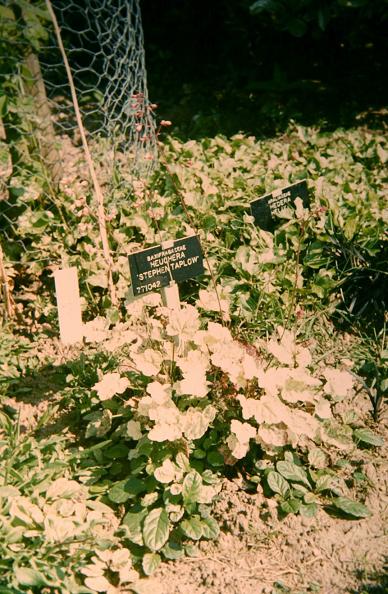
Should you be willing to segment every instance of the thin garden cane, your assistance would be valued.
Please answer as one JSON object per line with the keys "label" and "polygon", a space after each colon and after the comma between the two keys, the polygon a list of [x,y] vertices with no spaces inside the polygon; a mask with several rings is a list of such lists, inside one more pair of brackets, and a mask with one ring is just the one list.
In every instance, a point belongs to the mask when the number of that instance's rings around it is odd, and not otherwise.
{"label": "thin garden cane", "polygon": [[95,170],[87,140],[83,124],[74,83],[70,66],[62,40],[60,29],[50,0],[46,0],[46,4],[53,24],[58,44],[64,63],[69,83],[77,122],[87,163],[97,200],[98,208],[98,222],[104,257],[108,271],[108,287],[112,304],[117,304],[117,298],[112,273],[113,264],[111,256],[107,233],[103,194]]}
{"label": "thin garden cane", "polygon": [[9,320],[14,316],[15,312],[15,305],[14,300],[10,292],[8,277],[4,264],[3,253],[2,249],[0,244],[0,286],[2,290],[4,299],[5,309],[6,315]]}

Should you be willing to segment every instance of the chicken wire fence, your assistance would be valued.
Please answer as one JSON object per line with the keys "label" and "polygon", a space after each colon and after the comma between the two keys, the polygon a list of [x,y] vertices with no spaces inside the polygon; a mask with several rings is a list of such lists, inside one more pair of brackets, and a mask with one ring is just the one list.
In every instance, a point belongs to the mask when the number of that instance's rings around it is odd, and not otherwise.
{"label": "chicken wire fence", "polygon": [[[103,233],[106,220],[128,201],[133,183],[148,178],[157,165],[157,135],[153,105],[148,96],[140,0],[83,0],[76,2],[65,0],[0,0],[0,278],[4,302],[10,315],[12,285],[50,270],[53,265],[66,263],[69,253],[77,254],[78,245],[93,240],[104,253],[106,266],[111,266]],[[78,118],[81,118],[92,163],[88,164]],[[96,182],[93,189],[90,166],[95,170]],[[69,80],[65,62],[69,65],[71,76]],[[90,260],[97,255],[89,249]],[[102,191],[96,195],[96,183]],[[99,204],[103,195],[104,205]]]}

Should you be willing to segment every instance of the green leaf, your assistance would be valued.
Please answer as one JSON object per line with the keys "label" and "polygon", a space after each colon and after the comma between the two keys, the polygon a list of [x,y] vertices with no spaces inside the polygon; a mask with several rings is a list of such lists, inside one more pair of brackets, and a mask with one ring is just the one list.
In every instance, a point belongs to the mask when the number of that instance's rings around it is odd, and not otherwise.
{"label": "green leaf", "polygon": [[161,559],[160,555],[157,553],[146,553],[143,558],[142,562],[142,566],[143,570],[146,575],[150,575],[155,572],[155,571],[158,567],[160,565]]}
{"label": "green leaf", "polygon": [[217,226],[217,220],[215,216],[211,215],[206,215],[208,216],[203,217],[201,226],[205,231],[209,231],[214,230]]}
{"label": "green leaf", "polygon": [[169,541],[161,550],[161,551],[166,558],[170,560],[176,560],[182,558],[184,555],[184,551],[182,545],[178,543]]}
{"label": "green leaf", "polygon": [[367,476],[363,472],[359,471],[355,471],[353,474],[353,478],[355,482],[361,483],[366,482],[370,483],[370,482]]}
{"label": "green leaf", "polygon": [[170,525],[167,512],[162,508],[155,508],[149,513],[145,519],[143,527],[143,537],[145,546],[146,546],[153,551],[156,551],[163,547],[168,539],[170,529]]}
{"label": "green leaf", "polygon": [[292,484],[291,495],[292,497],[303,498],[304,498],[305,495],[309,493],[309,491],[305,486],[298,484]]}
{"label": "green leaf", "polygon": [[311,450],[310,450],[308,454],[308,461],[311,466],[315,468],[324,468],[326,465],[326,456],[324,452],[320,449],[319,448],[315,448]]}
{"label": "green leaf", "polygon": [[325,244],[319,241],[311,243],[306,252],[304,259],[304,265],[314,269],[319,269],[324,268],[328,260],[328,259],[324,254]]}
{"label": "green leaf", "polygon": [[289,486],[288,482],[284,479],[282,475],[274,471],[270,471],[267,477],[267,481],[269,486],[274,493],[277,493],[285,497],[289,490]]}
{"label": "green leaf", "polygon": [[326,473],[322,473],[317,479],[315,486],[315,491],[318,493],[325,491],[329,491],[333,488],[335,488],[335,478],[332,474]]}
{"label": "green leaf", "polygon": [[207,456],[207,460],[210,465],[216,467],[220,467],[224,466],[224,459],[221,453],[216,450],[212,450],[208,452]]}
{"label": "green leaf", "polygon": [[203,450],[199,448],[196,448],[193,453],[193,457],[197,459],[202,459],[206,458],[206,452]]}
{"label": "green leaf", "polygon": [[353,436],[356,440],[356,441],[379,447],[383,445],[385,441],[381,437],[377,435],[367,428],[362,428],[354,430]]}
{"label": "green leaf", "polygon": [[129,449],[128,447],[121,443],[118,443],[109,448],[105,451],[104,452],[104,456],[105,456],[109,459],[126,458],[128,457]]}
{"label": "green leaf", "polygon": [[111,488],[108,493],[108,496],[111,501],[115,503],[124,503],[130,499],[135,497],[146,490],[146,487],[143,481],[135,477],[130,477],[129,479],[117,482]]}
{"label": "green leaf", "polygon": [[42,229],[47,226],[50,221],[50,215],[52,214],[46,211],[41,211],[43,212],[38,212],[34,213],[34,217],[31,219],[31,223],[34,228]]}
{"label": "green leaf", "polygon": [[111,428],[112,418],[112,414],[108,409],[103,411],[95,411],[85,416],[85,419],[90,421],[87,426],[86,431],[85,437],[87,438],[96,436],[97,437],[101,437],[105,435]]}
{"label": "green leaf", "polygon": [[280,506],[281,510],[286,513],[292,513],[297,514],[301,506],[302,505],[300,499],[291,498],[290,499],[283,501]]}
{"label": "green leaf", "polygon": [[212,485],[219,483],[219,477],[209,469],[206,469],[202,474],[202,479],[205,484]]}
{"label": "green leaf", "polygon": [[339,497],[333,500],[334,506],[347,514],[357,517],[364,518],[368,517],[372,514],[367,507],[363,504],[352,500],[346,497]]}
{"label": "green leaf", "polygon": [[180,526],[185,535],[193,540],[198,540],[204,535],[203,523],[198,516],[192,516],[192,517],[181,522]]}
{"label": "green leaf", "polygon": [[308,480],[307,475],[303,468],[289,461],[279,461],[276,465],[277,471],[285,478],[289,480],[302,483],[311,489],[311,486]]}
{"label": "green leaf", "polygon": [[185,551],[187,556],[190,557],[194,558],[200,556],[200,551],[197,545],[190,543],[185,545]]}
{"label": "green leaf", "polygon": [[344,234],[346,238],[350,241],[352,240],[356,232],[358,224],[358,219],[357,215],[353,215],[349,216],[345,223],[344,228]]}
{"label": "green leaf", "polygon": [[109,490],[108,495],[109,499],[114,503],[120,504],[121,503],[125,503],[129,498],[130,500],[131,495],[124,490],[124,486],[126,482],[127,481],[121,481],[118,483],[114,484],[114,486]]}
{"label": "green leaf", "polygon": [[50,585],[46,580],[42,573],[34,569],[25,567],[16,567],[14,570],[14,575],[19,585],[24,586],[46,586]]}
{"label": "green leaf", "polygon": [[[6,112],[6,108],[5,110],[7,99],[6,95],[0,95],[0,116],[4,116]],[[1,18],[1,14],[0,12],[0,16]]]}
{"label": "green leaf", "polygon": [[175,460],[177,465],[185,472],[188,472],[190,469],[190,465],[189,460],[186,455],[181,452],[179,452],[176,456]]}
{"label": "green leaf", "polygon": [[250,5],[249,9],[252,14],[258,14],[266,10],[273,10],[276,5],[273,0],[257,0]]}
{"label": "green leaf", "polygon": [[307,25],[305,21],[301,19],[297,18],[291,18],[287,23],[287,27],[289,31],[293,36],[297,37],[301,37],[305,34],[307,29]]}
{"label": "green leaf", "polygon": [[199,497],[202,484],[202,479],[199,473],[194,470],[185,476],[183,483],[182,494],[185,504],[196,503]]}
{"label": "green leaf", "polygon": [[318,510],[318,506],[316,502],[311,502],[313,503],[305,504],[301,503],[299,510],[300,514],[304,516],[309,518],[313,517],[317,514]]}
{"label": "green leaf", "polygon": [[15,16],[11,8],[4,6],[0,6],[0,17],[3,21],[4,18],[4,21],[9,19],[9,20],[13,21],[15,18]]}
{"label": "green leaf", "polygon": [[124,517],[122,523],[127,529],[127,537],[133,542],[141,546],[144,544],[142,532],[142,525],[143,521],[147,515],[147,509],[145,509],[140,512],[128,512]]}
{"label": "green leaf", "polygon": [[337,421],[331,420],[328,422],[323,424],[325,429],[325,432],[329,439],[331,443],[342,449],[344,448],[353,446],[354,448],[353,433],[352,428]]}
{"label": "green leaf", "polygon": [[210,517],[206,518],[202,518],[202,524],[203,536],[208,539],[217,539],[219,535],[220,531],[219,526],[217,522],[214,518]]}

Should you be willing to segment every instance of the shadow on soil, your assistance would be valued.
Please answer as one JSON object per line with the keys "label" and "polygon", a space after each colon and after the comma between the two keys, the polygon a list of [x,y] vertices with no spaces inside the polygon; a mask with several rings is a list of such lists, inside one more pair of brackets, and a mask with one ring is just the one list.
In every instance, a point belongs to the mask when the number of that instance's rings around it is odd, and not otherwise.
{"label": "shadow on soil", "polygon": [[44,425],[38,427],[38,435],[46,436],[63,432],[66,428],[70,428],[72,433],[76,434],[82,421],[82,412],[91,407],[91,388],[98,380],[97,369],[114,368],[115,363],[113,358],[100,353],[88,354],[77,352],[74,357],[58,365],[46,365],[32,369],[28,368],[17,377],[5,377],[1,379],[1,398],[0,402],[2,410],[12,419],[22,418],[21,427],[22,433],[36,425],[40,417],[50,409],[54,410],[53,414],[47,414],[47,420]]}

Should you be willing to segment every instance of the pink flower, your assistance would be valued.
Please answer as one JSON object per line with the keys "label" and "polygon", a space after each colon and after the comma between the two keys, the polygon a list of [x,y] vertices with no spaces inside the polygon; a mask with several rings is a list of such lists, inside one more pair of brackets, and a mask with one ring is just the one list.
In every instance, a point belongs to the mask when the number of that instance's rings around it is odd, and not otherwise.
{"label": "pink flower", "polygon": [[172,122],[168,120],[161,120],[160,125],[161,126],[165,126],[167,127],[172,125]]}

